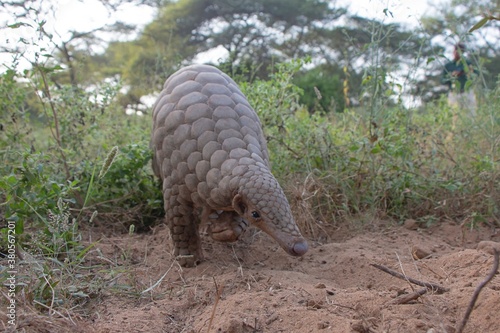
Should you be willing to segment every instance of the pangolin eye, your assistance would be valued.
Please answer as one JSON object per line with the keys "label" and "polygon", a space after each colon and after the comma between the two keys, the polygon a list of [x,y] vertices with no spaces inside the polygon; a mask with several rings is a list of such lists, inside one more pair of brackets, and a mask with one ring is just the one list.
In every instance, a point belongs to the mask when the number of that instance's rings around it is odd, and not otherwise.
{"label": "pangolin eye", "polygon": [[253,211],[251,214],[252,217],[256,219],[260,218],[260,215],[257,211]]}

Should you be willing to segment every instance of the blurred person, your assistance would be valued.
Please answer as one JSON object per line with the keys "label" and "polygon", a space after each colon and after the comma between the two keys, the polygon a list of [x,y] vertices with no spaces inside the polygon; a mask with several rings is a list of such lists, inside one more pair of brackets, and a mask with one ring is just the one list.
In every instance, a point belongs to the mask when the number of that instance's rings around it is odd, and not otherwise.
{"label": "blurred person", "polygon": [[455,113],[453,121],[453,127],[455,127],[456,116],[456,112],[460,110],[467,110],[470,116],[474,117],[476,114],[476,98],[472,88],[472,87],[466,83],[471,80],[475,71],[471,63],[464,55],[466,48],[463,43],[457,43],[454,47],[453,56],[453,60],[445,64],[441,82],[449,87],[448,98],[448,105],[455,110]]}

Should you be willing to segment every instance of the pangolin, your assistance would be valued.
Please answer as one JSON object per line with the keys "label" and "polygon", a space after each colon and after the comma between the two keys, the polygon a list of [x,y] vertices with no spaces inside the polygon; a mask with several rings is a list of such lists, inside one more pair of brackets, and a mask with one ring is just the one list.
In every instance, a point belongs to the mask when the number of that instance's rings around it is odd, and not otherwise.
{"label": "pangolin", "polygon": [[191,65],[178,70],[167,79],[153,109],[153,125],[151,145],[154,154],[152,166],[155,174],[161,179],[166,219],[174,245],[174,254],[181,265],[189,267],[198,264],[202,259],[199,231],[200,224],[205,224],[212,238],[219,241],[236,241],[250,223],[268,234],[290,255],[301,256],[307,252],[308,247],[295,222],[288,202],[282,189],[270,170],[269,155],[260,120],[235,82],[227,75],[214,67],[206,65]]}

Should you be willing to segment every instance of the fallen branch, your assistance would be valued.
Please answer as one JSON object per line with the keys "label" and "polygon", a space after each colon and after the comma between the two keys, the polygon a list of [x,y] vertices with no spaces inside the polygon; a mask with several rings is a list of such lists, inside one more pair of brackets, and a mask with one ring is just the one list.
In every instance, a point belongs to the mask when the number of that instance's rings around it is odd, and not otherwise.
{"label": "fallen branch", "polygon": [[433,283],[423,282],[404,275],[394,271],[384,266],[376,264],[372,264],[370,265],[385,272],[393,276],[398,278],[426,288],[431,290],[439,294],[449,291],[449,288],[444,287]]}
{"label": "fallen branch", "polygon": [[493,249],[494,253],[494,258],[493,267],[491,271],[485,279],[485,280],[481,282],[475,290],[467,309],[463,318],[456,331],[456,333],[462,333],[465,326],[468,320],[476,302],[479,295],[482,289],[491,281],[498,270],[500,253],[497,249]]}
{"label": "fallen branch", "polygon": [[418,290],[409,294],[404,295],[397,298],[390,302],[392,304],[405,304],[409,303],[409,302],[417,299],[421,296],[425,294],[428,290],[427,288],[423,288],[423,289]]}

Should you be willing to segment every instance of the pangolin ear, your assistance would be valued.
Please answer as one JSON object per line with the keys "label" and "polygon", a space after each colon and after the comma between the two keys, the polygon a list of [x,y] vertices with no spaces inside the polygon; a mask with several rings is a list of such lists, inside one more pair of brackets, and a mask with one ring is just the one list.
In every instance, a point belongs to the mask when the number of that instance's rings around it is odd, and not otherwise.
{"label": "pangolin ear", "polygon": [[247,210],[247,207],[245,203],[244,202],[243,198],[240,194],[236,194],[236,195],[233,199],[232,204],[233,208],[240,216],[244,216]]}

